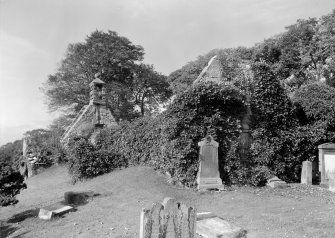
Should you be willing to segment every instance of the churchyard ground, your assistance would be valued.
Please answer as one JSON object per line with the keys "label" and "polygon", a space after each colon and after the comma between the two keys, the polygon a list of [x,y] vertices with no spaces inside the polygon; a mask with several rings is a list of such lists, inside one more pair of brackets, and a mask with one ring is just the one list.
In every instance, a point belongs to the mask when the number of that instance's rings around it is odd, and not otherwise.
{"label": "churchyard ground", "polygon": [[[166,197],[173,197],[178,200],[195,206],[199,212],[212,212],[233,224],[243,228],[247,231],[247,237],[257,238],[306,237],[335,237],[335,194],[317,186],[311,186],[296,184],[290,184],[289,188],[279,189],[242,187],[230,188],[226,191],[220,192],[197,192],[191,189],[169,184],[165,176],[159,174],[150,168],[144,167],[133,167],[103,175],[96,178],[72,185],[69,176],[65,167],[53,167],[27,180],[28,189],[22,191],[18,197],[19,203],[14,207],[0,207],[1,237],[112,237],[116,238],[127,237],[139,237],[140,212],[143,207],[150,207],[153,202],[161,201]],[[94,190],[95,196],[89,202],[77,207],[75,211],[50,221],[40,220],[37,216],[39,208],[62,200],[65,191],[87,191]]]}

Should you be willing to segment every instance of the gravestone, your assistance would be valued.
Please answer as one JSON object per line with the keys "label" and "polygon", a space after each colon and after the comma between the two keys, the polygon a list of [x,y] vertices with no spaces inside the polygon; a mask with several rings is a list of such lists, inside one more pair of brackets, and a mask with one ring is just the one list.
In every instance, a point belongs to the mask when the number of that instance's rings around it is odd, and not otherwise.
{"label": "gravestone", "polygon": [[310,185],[312,184],[312,162],[308,161],[304,161],[302,164],[301,180],[301,184],[305,184]]}
{"label": "gravestone", "polygon": [[246,237],[246,231],[239,227],[234,225],[215,215],[216,214],[205,212],[207,213],[198,213],[197,215],[196,228],[196,233],[205,238],[244,238]]}
{"label": "gravestone", "polygon": [[165,198],[163,203],[154,203],[151,209],[142,209],[141,215],[140,232],[140,238],[172,238],[176,237],[185,238],[195,238],[196,210],[192,207],[186,205],[175,201],[175,199],[171,198]]}
{"label": "gravestone", "polygon": [[39,212],[38,217],[43,220],[50,220],[56,217],[56,216],[60,216],[64,214],[74,210],[75,209],[71,206],[65,205],[61,202],[58,202],[51,205],[41,208],[40,208]]}
{"label": "gravestone", "polygon": [[319,169],[321,177],[321,184],[326,185],[330,184],[329,183],[329,179],[330,173],[332,173],[335,169],[335,144],[333,143],[326,143],[318,146],[319,152]]}
{"label": "gravestone", "polygon": [[223,189],[224,186],[220,177],[218,162],[218,148],[219,144],[214,140],[212,136],[208,135],[201,142],[197,143],[200,148],[199,158],[200,160],[200,165],[197,177],[198,190],[207,189]]}
{"label": "gravestone", "polygon": [[286,182],[284,181],[283,181],[276,176],[273,177],[267,180],[267,186],[268,186],[272,188],[286,188],[288,186]]}
{"label": "gravestone", "polygon": [[329,191],[334,192],[335,194],[335,170],[331,171],[328,172],[328,176],[329,182],[328,180]]}

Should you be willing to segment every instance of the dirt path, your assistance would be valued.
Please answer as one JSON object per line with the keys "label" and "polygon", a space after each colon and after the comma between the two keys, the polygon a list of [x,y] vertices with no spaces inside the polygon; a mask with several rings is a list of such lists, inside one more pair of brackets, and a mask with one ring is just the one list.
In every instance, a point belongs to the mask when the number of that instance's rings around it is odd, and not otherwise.
{"label": "dirt path", "polygon": [[[0,208],[0,219],[2,223],[0,237],[93,237],[138,237],[140,213],[142,207],[150,207],[153,202],[162,200],[166,197],[172,197],[197,207],[199,212],[209,211],[213,212],[234,224],[247,230],[248,237],[262,238],[301,237],[335,237],[335,195],[324,190],[317,188],[298,185],[291,185],[289,189],[275,190],[264,188],[258,189],[245,187],[219,193],[212,192],[200,193],[190,189],[181,188],[168,184],[165,179],[150,168],[142,167],[135,167],[113,172],[75,185],[70,185],[70,180],[64,167],[50,169],[28,180],[28,189],[23,191],[17,198],[21,201],[14,207]],[[78,207],[76,211],[52,221],[39,220],[36,216],[39,208],[62,200],[65,191],[87,191],[92,189],[97,195],[88,203]]]}

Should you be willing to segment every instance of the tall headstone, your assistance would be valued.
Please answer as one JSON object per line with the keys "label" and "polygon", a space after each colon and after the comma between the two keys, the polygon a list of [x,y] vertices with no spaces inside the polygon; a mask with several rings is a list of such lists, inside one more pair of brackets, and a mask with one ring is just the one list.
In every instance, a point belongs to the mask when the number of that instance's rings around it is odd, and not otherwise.
{"label": "tall headstone", "polygon": [[200,148],[199,158],[200,160],[200,165],[197,177],[198,190],[207,189],[223,189],[224,187],[221,180],[220,175],[218,161],[218,149],[219,143],[214,140],[212,136],[208,135],[201,142],[197,143]]}
{"label": "tall headstone", "polygon": [[331,172],[335,171],[335,144],[333,143],[326,143],[318,146],[319,152],[319,170],[321,178],[321,184],[328,185],[329,183],[329,176]]}
{"label": "tall headstone", "polygon": [[301,180],[301,184],[305,184],[310,185],[312,184],[312,162],[308,161],[304,161],[302,164]]}

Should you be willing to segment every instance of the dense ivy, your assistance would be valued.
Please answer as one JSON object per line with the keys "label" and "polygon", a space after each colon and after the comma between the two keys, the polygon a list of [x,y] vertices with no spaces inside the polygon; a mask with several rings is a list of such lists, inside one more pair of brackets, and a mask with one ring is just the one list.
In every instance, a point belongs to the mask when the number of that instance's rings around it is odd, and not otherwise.
{"label": "dense ivy", "polygon": [[[90,159],[96,159],[94,155],[94,149],[98,151],[102,150],[114,154],[113,158],[119,161],[125,161],[129,165],[135,165],[142,164],[149,165],[163,172],[169,173],[173,181],[182,183],[188,186],[194,186],[199,165],[198,154],[199,151],[198,142],[208,134],[212,135],[215,140],[219,142],[219,167],[223,181],[231,175],[224,168],[226,156],[232,142],[237,140],[240,133],[240,120],[246,109],[246,105],[245,98],[239,90],[232,86],[225,86],[212,83],[195,85],[185,92],[178,95],[165,112],[155,118],[142,118],[129,122],[122,122],[118,127],[111,130],[102,130],[97,139],[96,146],[84,144],[78,148],[74,148],[74,155],[72,167],[80,167],[74,171],[87,171],[87,167]],[[80,173],[79,177],[85,175]],[[81,165],[84,161],[85,165]]]}

